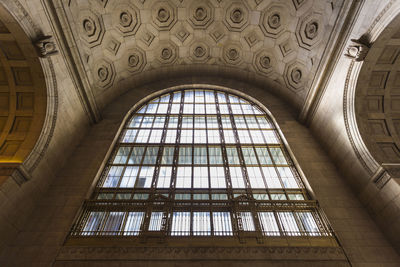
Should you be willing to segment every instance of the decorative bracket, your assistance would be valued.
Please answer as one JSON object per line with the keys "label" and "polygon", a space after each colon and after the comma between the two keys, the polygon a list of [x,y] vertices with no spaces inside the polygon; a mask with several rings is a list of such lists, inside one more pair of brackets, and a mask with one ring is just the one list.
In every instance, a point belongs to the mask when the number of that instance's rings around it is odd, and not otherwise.
{"label": "decorative bracket", "polygon": [[33,43],[37,50],[39,58],[40,57],[41,57],[45,58],[53,55],[58,54],[58,52],[56,44],[53,37],[51,36],[45,36],[41,37]]}
{"label": "decorative bracket", "polygon": [[372,44],[369,40],[370,39],[368,35],[363,35],[358,39],[351,39],[352,43],[346,50],[346,52],[345,56],[349,58],[353,59],[358,62],[360,62],[364,60]]}

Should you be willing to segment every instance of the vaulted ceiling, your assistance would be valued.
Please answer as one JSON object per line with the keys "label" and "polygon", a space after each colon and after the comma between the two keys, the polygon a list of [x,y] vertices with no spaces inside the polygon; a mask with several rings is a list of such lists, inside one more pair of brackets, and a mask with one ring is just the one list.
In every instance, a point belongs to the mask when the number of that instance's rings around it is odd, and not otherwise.
{"label": "vaulted ceiling", "polygon": [[70,0],[62,2],[62,11],[57,11],[61,21],[66,18],[70,27],[62,28],[68,39],[70,49],[75,50],[75,63],[80,69],[80,76],[88,85],[90,97],[99,110],[121,93],[136,86],[161,77],[173,77],[192,73],[197,75],[204,73],[231,78],[242,77],[250,81],[255,82],[282,96],[299,110],[306,99],[316,75],[324,66],[329,49],[337,32],[335,26],[345,1],[315,0],[247,0],[243,1],[229,0],[146,0],[128,1],[97,0],[81,1]]}

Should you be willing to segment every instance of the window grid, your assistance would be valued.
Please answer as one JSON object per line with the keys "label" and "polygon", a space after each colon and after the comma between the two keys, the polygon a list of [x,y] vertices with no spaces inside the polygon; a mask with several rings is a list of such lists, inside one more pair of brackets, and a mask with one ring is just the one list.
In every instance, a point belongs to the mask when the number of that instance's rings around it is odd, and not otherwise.
{"label": "window grid", "polygon": [[[88,233],[122,235],[126,232],[123,227],[131,216],[144,212],[139,229],[127,231],[128,235],[136,235],[151,231],[175,235],[203,236],[214,235],[226,236],[235,235],[241,232],[254,232],[258,235],[285,235],[294,231],[299,235],[320,235],[330,228],[318,214],[317,207],[308,207],[316,201],[310,200],[299,175],[285,148],[270,118],[252,103],[229,93],[210,90],[181,90],[166,94],[149,102],[137,111],[126,125],[91,198],[90,203],[115,202],[119,205],[142,203],[146,209],[136,210],[139,206],[128,212],[116,211],[103,211],[102,224],[93,231],[88,228],[97,211],[84,210],[85,216],[81,215],[78,233],[84,235]],[[297,206],[303,212],[301,216],[293,210],[283,217],[285,213],[268,210],[263,212],[264,206],[281,204],[286,202]],[[186,226],[179,225],[173,215],[176,214],[190,214],[189,218],[196,218],[195,226],[202,231],[193,231],[193,222],[184,221]],[[213,217],[214,212],[226,221],[232,225],[223,224]],[[191,225],[189,230],[172,232],[174,227],[187,227]],[[272,218],[276,221],[273,227],[265,225],[273,223]],[[217,230],[213,230],[215,222],[219,225]],[[108,222],[108,216],[113,216],[113,221]],[[228,196],[222,200],[216,195]],[[200,225],[203,218],[207,225]],[[101,209],[106,210],[108,205],[103,205]],[[298,228],[293,228],[294,220]],[[231,175],[235,175],[233,184]],[[231,132],[227,139],[226,132]],[[164,206],[158,207],[161,202]],[[119,228],[112,231],[108,229]]]}

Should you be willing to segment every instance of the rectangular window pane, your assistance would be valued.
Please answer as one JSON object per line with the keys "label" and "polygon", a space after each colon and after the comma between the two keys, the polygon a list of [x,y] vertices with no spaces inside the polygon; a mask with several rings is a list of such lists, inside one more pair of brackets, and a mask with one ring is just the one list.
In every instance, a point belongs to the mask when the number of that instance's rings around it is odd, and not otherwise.
{"label": "rectangular window pane", "polygon": [[254,147],[241,147],[245,163],[247,164],[245,165],[256,165],[258,164],[255,152],[253,148]]}
{"label": "rectangular window pane", "polygon": [[235,116],[234,119],[235,124],[237,129],[247,129],[247,124],[246,126],[245,120],[243,116]]}
{"label": "rectangular window pane", "polygon": [[320,235],[320,232],[318,227],[311,212],[307,212],[303,211],[305,212],[296,212],[297,215],[302,225],[303,230],[309,234],[310,235],[315,236]]}
{"label": "rectangular window pane", "polygon": [[195,147],[194,150],[194,164],[199,164],[203,165],[207,164],[207,147]]}
{"label": "rectangular window pane", "polygon": [[90,212],[89,216],[83,229],[83,231],[82,235],[95,235],[96,233],[99,229],[105,216],[105,212]]}
{"label": "rectangular window pane", "polygon": [[229,167],[230,174],[231,178],[232,188],[245,188],[245,185],[243,176],[242,172],[241,167]]}
{"label": "rectangular window pane", "polygon": [[249,131],[252,138],[253,143],[256,144],[265,144],[265,143],[262,132],[260,131],[262,130],[251,130]]}
{"label": "rectangular window pane", "polygon": [[277,148],[270,148],[270,151],[273,159],[276,165],[277,164],[281,165],[286,165],[288,164],[282,151],[281,148],[275,147]]}
{"label": "rectangular window pane", "polygon": [[148,137],[149,139],[150,131],[151,130],[140,129],[138,132],[136,140],[137,143],[147,143]]}
{"label": "rectangular window pane", "polygon": [[125,226],[124,231],[124,235],[133,236],[135,236],[139,234],[141,225],[142,225],[143,220],[144,216],[144,212],[129,212],[128,215]]}
{"label": "rectangular window pane", "polygon": [[205,129],[206,127],[205,117],[196,117],[195,116],[194,121],[195,119],[194,128],[201,128]]}
{"label": "rectangular window pane", "polygon": [[210,167],[210,174],[211,188],[226,188],[226,183],[224,169],[223,167]]}
{"label": "rectangular window pane", "polygon": [[176,141],[176,136],[177,130],[169,130],[171,129],[167,130],[165,139],[165,143],[175,143]]}
{"label": "rectangular window pane", "polygon": [[219,104],[219,109],[221,114],[229,114],[230,112],[229,113],[228,105],[226,104]]}
{"label": "rectangular window pane", "polygon": [[252,188],[266,188],[264,183],[262,175],[260,170],[259,167],[247,167],[248,177],[249,175],[249,181]]}
{"label": "rectangular window pane", "polygon": [[174,236],[183,236],[190,235],[190,212],[173,212],[172,224],[171,231],[171,235]]}
{"label": "rectangular window pane", "polygon": [[177,170],[176,184],[176,188],[191,188],[191,180],[192,168],[190,167],[178,167]]}
{"label": "rectangular window pane", "polygon": [[267,184],[267,188],[282,188],[282,186],[275,169],[274,167],[262,167],[262,170]]}
{"label": "rectangular window pane", "polygon": [[253,128],[257,129],[259,128],[258,125],[256,118],[257,117],[251,116],[246,116],[245,118],[248,126],[249,128]]}
{"label": "rectangular window pane", "polygon": [[165,116],[156,116],[154,122],[153,127],[156,128],[164,128],[165,120],[166,119]]}
{"label": "rectangular window pane", "polygon": [[170,95],[168,94],[166,95],[164,95],[160,97],[160,103],[168,103],[170,98]]}
{"label": "rectangular window pane", "polygon": [[183,110],[183,114],[193,114],[193,104],[191,104],[185,103],[184,106]]}
{"label": "rectangular window pane", "polygon": [[225,143],[228,144],[235,144],[236,142],[234,136],[233,130],[224,130],[224,135]]}
{"label": "rectangular window pane", "polygon": [[194,91],[185,91],[184,94],[184,102],[186,103],[190,102],[193,103],[194,101]]}
{"label": "rectangular window pane", "polygon": [[194,138],[196,139],[196,143],[206,143],[207,139],[206,132],[206,130],[194,130]]}
{"label": "rectangular window pane", "polygon": [[110,212],[105,222],[104,226],[102,230],[104,235],[115,235],[119,233],[121,225],[123,221],[125,213],[123,212]]}
{"label": "rectangular window pane", "polygon": [[119,147],[116,155],[113,161],[113,164],[125,164],[129,155],[131,148],[129,147]]}
{"label": "rectangular window pane", "polygon": [[255,228],[252,214],[250,213],[252,212],[240,212],[238,213],[241,218],[242,222],[243,231],[255,231]]}
{"label": "rectangular window pane", "polygon": [[209,129],[213,128],[214,129],[218,129],[218,124],[217,117],[215,116],[207,116],[207,128]]}
{"label": "rectangular window pane", "polygon": [[198,103],[204,103],[205,99],[204,95],[204,91],[195,91],[195,102]]}
{"label": "rectangular window pane", "polygon": [[170,116],[169,119],[168,124],[168,128],[177,128],[178,122],[178,117],[176,116]]}
{"label": "rectangular window pane", "polygon": [[264,117],[257,116],[257,120],[260,126],[260,128],[266,129],[270,129],[273,128],[269,122],[266,118],[267,117],[262,116]]}
{"label": "rectangular window pane", "polygon": [[219,236],[229,236],[233,235],[232,228],[231,218],[229,212],[213,212],[213,219],[214,235]]}
{"label": "rectangular window pane", "polygon": [[112,166],[109,171],[107,176],[104,182],[102,187],[117,187],[118,183],[124,167]]}
{"label": "rectangular window pane", "polygon": [[296,221],[292,212],[278,212],[278,216],[282,230],[284,231],[286,235],[291,236],[295,236],[300,235],[299,229],[297,225]]}
{"label": "rectangular window pane", "polygon": [[180,103],[181,101],[181,92],[175,92],[173,95],[173,103]]}
{"label": "rectangular window pane", "polygon": [[157,188],[170,188],[171,179],[172,167],[160,167],[159,175],[157,183]]}
{"label": "rectangular window pane", "polygon": [[193,172],[193,187],[196,188],[209,188],[208,172],[208,168],[206,167],[194,167]]}
{"label": "rectangular window pane", "polygon": [[182,128],[189,128],[189,129],[193,128],[193,117],[191,116],[183,116],[182,119]]}
{"label": "rectangular window pane", "polygon": [[280,234],[278,226],[273,212],[258,212],[258,215],[260,222],[264,235],[271,236],[279,236]]}
{"label": "rectangular window pane", "polygon": [[206,114],[215,114],[217,113],[216,109],[216,105],[214,104],[206,104]]}
{"label": "rectangular window pane", "polygon": [[157,109],[157,114],[166,114],[168,109],[168,104],[159,104],[158,111]]}
{"label": "rectangular window pane", "polygon": [[135,128],[139,127],[142,120],[143,116],[134,116],[131,120],[129,124],[130,129],[131,128]]}
{"label": "rectangular window pane", "polygon": [[279,144],[280,142],[277,137],[274,130],[262,130],[263,134],[265,138],[266,143],[269,144]]}
{"label": "rectangular window pane", "polygon": [[215,103],[215,99],[214,92],[212,91],[205,91],[205,99],[207,103]]}
{"label": "rectangular window pane", "polygon": [[135,137],[136,137],[138,131],[136,130],[126,130],[126,131],[122,139],[122,143],[133,143],[135,141]]}
{"label": "rectangular window pane", "polygon": [[222,165],[223,163],[222,152],[221,147],[209,147],[209,155],[210,165]]}
{"label": "rectangular window pane", "polygon": [[211,229],[210,216],[210,212],[193,212],[193,235],[197,236],[198,235],[202,236],[207,235],[211,235]]}
{"label": "rectangular window pane", "polygon": [[238,132],[237,130],[238,134],[240,142],[240,143],[245,144],[251,144],[252,142],[250,138],[249,132],[246,130],[238,130]]}
{"label": "rectangular window pane", "polygon": [[173,114],[179,114],[180,110],[180,104],[173,104],[171,105],[171,109],[170,113]]}
{"label": "rectangular window pane", "polygon": [[180,164],[189,165],[187,164],[192,164],[192,148],[190,147],[180,147],[179,150],[179,158],[178,163]]}
{"label": "rectangular window pane", "polygon": [[165,164],[169,165],[173,163],[174,147],[164,147],[163,155],[162,157],[161,164]]}
{"label": "rectangular window pane", "polygon": [[156,113],[158,105],[159,104],[148,104],[148,107],[146,113],[150,114],[155,113]]}
{"label": "rectangular window pane", "polygon": [[145,116],[143,119],[141,126],[141,128],[151,128],[153,124],[154,118],[153,116]]}
{"label": "rectangular window pane", "polygon": [[241,104],[242,108],[244,114],[253,114],[253,109],[251,105],[247,104]]}
{"label": "rectangular window pane", "polygon": [[213,144],[217,144],[221,143],[219,132],[218,130],[207,130],[208,143]]}
{"label": "rectangular window pane", "polygon": [[292,168],[286,167],[277,167],[277,169],[281,178],[284,188],[299,188],[299,187],[291,169]]}
{"label": "rectangular window pane", "polygon": [[226,103],[227,101],[226,102],[226,97],[224,93],[220,93],[218,92],[217,94],[218,98],[218,102],[221,103]]}
{"label": "rectangular window pane", "polygon": [[132,152],[129,158],[128,163],[129,164],[139,164],[141,163],[144,152],[145,147],[133,147],[132,150]]}
{"label": "rectangular window pane", "polygon": [[161,141],[161,139],[163,131],[161,130],[153,129],[151,133],[151,135],[148,142],[151,143],[159,144]]}
{"label": "rectangular window pane", "polygon": [[205,114],[205,108],[204,104],[195,104],[195,107],[194,108],[195,112],[193,113],[198,114]]}
{"label": "rectangular window pane", "polygon": [[239,104],[231,104],[232,113],[235,114],[243,114],[243,113]]}
{"label": "rectangular window pane", "polygon": [[150,188],[153,177],[154,171],[154,167],[151,167],[143,166],[140,171],[140,172],[136,186],[138,188]]}
{"label": "rectangular window pane", "polygon": [[193,130],[182,130],[181,132],[181,136],[180,143],[186,144],[190,144],[193,143]]}
{"label": "rectangular window pane", "polygon": [[230,95],[228,96],[229,98],[230,103],[239,103],[239,98],[236,96]]}
{"label": "rectangular window pane", "polygon": [[156,163],[159,147],[154,147],[148,146],[146,152],[143,162],[143,164],[154,164]]}
{"label": "rectangular window pane", "polygon": [[272,164],[272,161],[270,156],[266,147],[256,147],[256,150],[258,158],[260,162],[260,164]]}
{"label": "rectangular window pane", "polygon": [[232,127],[232,126],[231,122],[230,117],[225,116],[221,116],[221,120],[223,128],[226,129],[231,129]]}
{"label": "rectangular window pane", "polygon": [[231,165],[236,164],[240,164],[240,163],[236,147],[226,147],[228,162]]}
{"label": "rectangular window pane", "polygon": [[148,231],[160,231],[161,229],[162,224],[163,212],[151,212],[150,220],[149,225]]}
{"label": "rectangular window pane", "polygon": [[121,181],[120,186],[122,188],[133,188],[135,184],[139,168],[138,166],[132,166],[134,167],[127,166],[129,167],[126,167],[124,174]]}

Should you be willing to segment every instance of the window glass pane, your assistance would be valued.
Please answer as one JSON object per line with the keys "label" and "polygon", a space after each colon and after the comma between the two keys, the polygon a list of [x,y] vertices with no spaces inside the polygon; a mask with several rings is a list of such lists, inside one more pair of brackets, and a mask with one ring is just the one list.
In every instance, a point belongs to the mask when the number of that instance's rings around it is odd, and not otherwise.
{"label": "window glass pane", "polygon": [[176,184],[176,188],[191,188],[191,180],[192,168],[190,167],[178,167],[177,170]]}
{"label": "window glass pane", "polygon": [[133,188],[135,184],[139,168],[140,167],[136,166],[131,167],[130,166],[126,167],[126,168],[120,184],[120,187],[124,188]]}
{"label": "window glass pane", "polygon": [[206,167],[194,167],[193,172],[193,187],[196,188],[209,188],[208,173],[208,168]]}
{"label": "window glass pane", "polygon": [[250,132],[252,139],[253,143],[256,144],[263,144],[265,143],[264,140],[262,132],[259,130],[252,130],[248,131]]}
{"label": "window glass pane", "polygon": [[127,200],[131,198],[131,194],[119,193],[117,193],[115,197],[115,199],[122,200]]}
{"label": "window glass pane", "polygon": [[92,235],[96,234],[96,231],[98,231],[100,227],[105,216],[105,212],[90,212],[89,216],[83,229],[83,235]]}
{"label": "window glass pane", "polygon": [[193,103],[194,101],[194,93],[193,91],[185,90],[184,95],[184,102],[186,103],[190,103],[188,102]]}
{"label": "window glass pane", "polygon": [[265,140],[267,144],[276,144],[280,143],[275,134],[275,131],[273,130],[262,130]]}
{"label": "window glass pane", "polygon": [[230,103],[239,103],[239,98],[238,97],[233,95],[229,95],[229,99]]}
{"label": "window glass pane", "polygon": [[156,163],[159,147],[147,147],[147,150],[144,159],[143,164],[154,164]]}
{"label": "window glass pane", "polygon": [[194,130],[194,135],[196,142],[197,143],[201,144],[202,143],[206,143],[207,141],[207,139],[206,130]]}
{"label": "window glass pane", "polygon": [[221,165],[223,164],[222,153],[221,147],[209,147],[209,155],[210,165],[217,165],[215,164]]}
{"label": "window glass pane", "polygon": [[204,105],[206,106],[206,114],[215,114],[217,113],[216,109],[216,105],[214,104],[208,104]]}
{"label": "window glass pane", "polygon": [[133,143],[135,141],[135,137],[136,137],[138,131],[136,130],[126,130],[126,131],[123,137],[122,143]]}
{"label": "window glass pane", "polygon": [[135,236],[139,234],[140,230],[143,220],[144,216],[144,212],[129,212],[127,218],[124,230],[124,235],[133,236]]}
{"label": "window glass pane", "polygon": [[190,144],[193,143],[193,130],[182,130],[181,132],[181,136],[180,143]]}
{"label": "window glass pane", "polygon": [[277,167],[277,169],[281,178],[284,188],[299,188],[299,187],[295,178],[290,168],[288,167]]}
{"label": "window glass pane", "polygon": [[195,122],[194,127],[197,128],[206,128],[206,126],[205,117],[195,117]]}
{"label": "window glass pane", "polygon": [[245,118],[249,129],[250,128],[257,128],[255,129],[259,128],[258,125],[256,118],[257,117],[251,116],[246,116]]}
{"label": "window glass pane", "polygon": [[163,212],[151,212],[150,220],[149,225],[148,231],[159,231],[161,230],[162,222]]}
{"label": "window glass pane", "polygon": [[168,109],[168,104],[159,104],[158,111],[157,109],[157,114],[166,114]]}
{"label": "window glass pane", "polygon": [[218,129],[218,124],[217,117],[215,116],[207,116],[207,128],[209,129],[211,128]]}
{"label": "window glass pane", "polygon": [[221,236],[229,236],[233,235],[232,228],[231,218],[229,212],[213,212],[213,219],[214,235]]}
{"label": "window glass pane", "polygon": [[245,120],[243,116],[235,116],[234,119],[235,124],[237,129],[247,129],[247,124],[246,126]]}
{"label": "window glass pane", "polygon": [[154,167],[149,167],[143,166],[140,171],[140,172],[136,186],[138,188],[150,188],[153,176],[154,171]]}
{"label": "window glass pane", "polygon": [[272,164],[272,161],[270,156],[266,147],[256,147],[256,150],[257,154],[260,164]]}
{"label": "window glass pane", "polygon": [[152,131],[148,142],[150,143],[154,143],[159,144],[161,140],[162,134],[163,133],[162,130],[158,130],[154,129]]}
{"label": "window glass pane", "polygon": [[231,176],[232,188],[245,188],[245,185],[243,176],[242,172],[241,167],[229,167],[230,175]]}
{"label": "window glass pane", "polygon": [[262,116],[257,116],[257,120],[260,126],[260,128],[268,129],[273,128],[267,119],[264,116],[260,117]]}
{"label": "window glass pane", "polygon": [[230,118],[231,117],[223,116],[221,118],[223,128],[226,129],[231,129],[232,127],[231,121]]}
{"label": "window glass pane", "polygon": [[105,232],[102,234],[107,235],[114,235],[119,233],[121,225],[124,218],[125,213],[123,212],[109,212],[108,216],[106,220],[102,231]]}
{"label": "window glass pane", "polygon": [[181,101],[181,92],[175,92],[173,95],[173,103],[180,103]]}
{"label": "window glass pane", "polygon": [[204,95],[204,91],[198,91],[200,90],[196,91],[195,92],[195,102],[198,103],[204,103],[205,99]]}
{"label": "window glass pane", "polygon": [[133,128],[138,127],[139,127],[142,120],[143,116],[134,116],[131,120],[130,125],[129,123],[129,127]]}
{"label": "window glass pane", "polygon": [[236,147],[226,147],[227,156],[228,160],[228,163],[231,165],[236,164],[240,164],[240,163]]}
{"label": "window glass pane", "polygon": [[241,104],[242,108],[244,114],[253,114],[253,109],[251,105],[245,104]]}
{"label": "window glass pane", "polygon": [[177,128],[178,124],[178,117],[176,116],[171,116],[169,117],[168,128]]}
{"label": "window glass pane", "polygon": [[288,164],[282,151],[281,148],[275,147],[277,148],[270,148],[270,151],[273,159],[275,163],[275,164],[279,164],[286,165]]}
{"label": "window glass pane", "polygon": [[131,149],[130,147],[120,147],[113,161],[113,164],[125,164],[126,162]]}
{"label": "window glass pane", "polygon": [[320,235],[318,226],[317,225],[313,217],[311,212],[296,212],[300,221],[302,225],[303,230],[309,234],[310,235],[314,236],[316,235]]}
{"label": "window glass pane", "polygon": [[207,194],[193,194],[193,200],[209,200],[209,195]]}
{"label": "window glass pane", "polygon": [[230,112],[229,113],[228,105],[226,104],[219,104],[219,109],[221,114],[229,114]]}
{"label": "window glass pane", "polygon": [[249,132],[246,130],[238,130],[238,132],[237,130],[238,134],[240,142],[240,143],[245,144],[251,144],[252,142],[250,138]]}
{"label": "window glass pane", "polygon": [[171,144],[169,143],[175,143],[176,141],[176,136],[177,130],[169,130],[171,129],[167,130],[165,139],[165,143]]}
{"label": "window glass pane", "polygon": [[253,148],[254,147],[241,147],[243,155],[246,165],[256,165],[258,164],[255,152]]}
{"label": "window glass pane", "polygon": [[189,194],[175,194],[175,199],[178,200],[189,200],[191,199],[191,195]]}
{"label": "window glass pane", "polygon": [[264,193],[260,194],[256,193],[258,194],[253,194],[253,197],[258,200],[269,200],[269,198],[268,194]]}
{"label": "window glass pane", "polygon": [[304,200],[304,196],[301,194],[288,194],[289,200]]}
{"label": "window glass pane", "polygon": [[156,116],[154,120],[154,124],[153,127],[158,128],[164,128],[165,121],[165,117],[163,116]]}
{"label": "window glass pane", "polygon": [[270,236],[279,236],[280,234],[278,226],[273,212],[258,212],[258,215],[262,229],[264,234]]}
{"label": "window glass pane", "polygon": [[142,129],[140,130],[139,130],[137,135],[136,142],[139,143],[147,143],[148,137],[149,139],[150,131],[151,130],[146,130]]}
{"label": "window glass pane", "polygon": [[171,95],[167,94],[160,97],[160,103],[168,103],[170,98],[170,96]]}
{"label": "window glass pane", "polygon": [[181,164],[185,165],[192,164],[192,148],[190,147],[180,147],[179,150],[179,158],[178,163]]}
{"label": "window glass pane", "polygon": [[194,150],[194,155],[193,160],[194,158],[194,164],[200,164],[202,165],[207,164],[207,147],[195,147]]}
{"label": "window glass pane", "polygon": [[180,104],[172,104],[171,107],[171,109],[170,113],[173,114],[179,114],[180,112]]}
{"label": "window glass pane", "polygon": [[274,167],[262,167],[262,169],[267,185],[268,188],[282,188],[282,186],[278,177],[278,176]]}
{"label": "window glass pane", "polygon": [[287,199],[285,194],[281,193],[283,194],[280,193],[278,194],[271,194],[271,200],[276,200],[280,201],[281,200],[285,200]]}
{"label": "window glass pane", "polygon": [[147,109],[147,105],[146,105],[141,108],[140,109],[137,113],[145,113],[146,109]]}
{"label": "window glass pane", "polygon": [[232,113],[235,114],[243,114],[243,113],[239,104],[233,104],[231,105]]}
{"label": "window glass pane", "polygon": [[210,167],[210,174],[211,188],[226,188],[226,183],[224,169],[223,167]]}
{"label": "window glass pane", "polygon": [[160,167],[159,175],[157,183],[157,188],[170,188],[171,179],[172,167]]}
{"label": "window glass pane", "polygon": [[234,144],[236,143],[233,130],[224,130],[224,135],[225,143],[228,144]]}
{"label": "window glass pane", "polygon": [[125,167],[122,167],[112,166],[109,171],[107,176],[104,182],[103,187],[117,187],[120,177],[124,168]]}
{"label": "window glass pane", "polygon": [[286,235],[291,236],[295,236],[300,235],[299,229],[297,225],[294,217],[292,212],[278,212],[278,216],[280,223],[282,229]]}
{"label": "window glass pane", "polygon": [[143,200],[148,199],[149,195],[150,194],[136,193],[138,194],[134,194],[133,197],[134,200]]}
{"label": "window glass pane", "polygon": [[205,108],[204,104],[195,104],[194,108],[195,114],[205,114]]}
{"label": "window glass pane", "polygon": [[221,103],[226,103],[227,101],[226,102],[226,97],[224,93],[222,93],[218,92],[217,94],[218,98],[218,102]]}
{"label": "window glass pane", "polygon": [[183,109],[183,114],[193,114],[193,104],[189,103],[191,104],[185,103]]}
{"label": "window glass pane", "polygon": [[189,235],[190,233],[190,212],[173,212],[172,224],[171,229],[171,235],[176,236],[182,236]]}
{"label": "window glass pane", "polygon": [[262,175],[260,170],[259,167],[247,167],[248,177],[249,175],[249,181],[252,188],[265,188],[265,187]]}
{"label": "window glass pane", "polygon": [[149,114],[156,113],[158,105],[159,104],[148,104],[148,109],[147,107],[146,113]]}
{"label": "window glass pane", "polygon": [[227,200],[228,198],[227,194],[213,194],[211,195],[212,199],[213,200]]}
{"label": "window glass pane", "polygon": [[196,235],[211,235],[211,229],[210,216],[210,212],[193,212],[193,234]]}
{"label": "window glass pane", "polygon": [[215,101],[214,92],[212,91],[205,91],[205,99],[207,103],[215,103]]}
{"label": "window glass pane", "polygon": [[141,163],[145,148],[145,147],[140,146],[142,147],[134,147],[132,148],[132,152],[129,158],[128,163],[129,164],[139,164]]}
{"label": "window glass pane", "polygon": [[169,165],[173,163],[174,148],[172,147],[164,147],[163,155],[162,157],[161,164],[167,164]]}
{"label": "window glass pane", "polygon": [[183,116],[182,119],[182,128],[191,128],[189,129],[193,128],[193,117],[191,116]]}
{"label": "window glass pane", "polygon": [[252,214],[250,213],[252,212],[239,212],[238,214],[242,221],[243,231],[255,231],[255,228]]}

